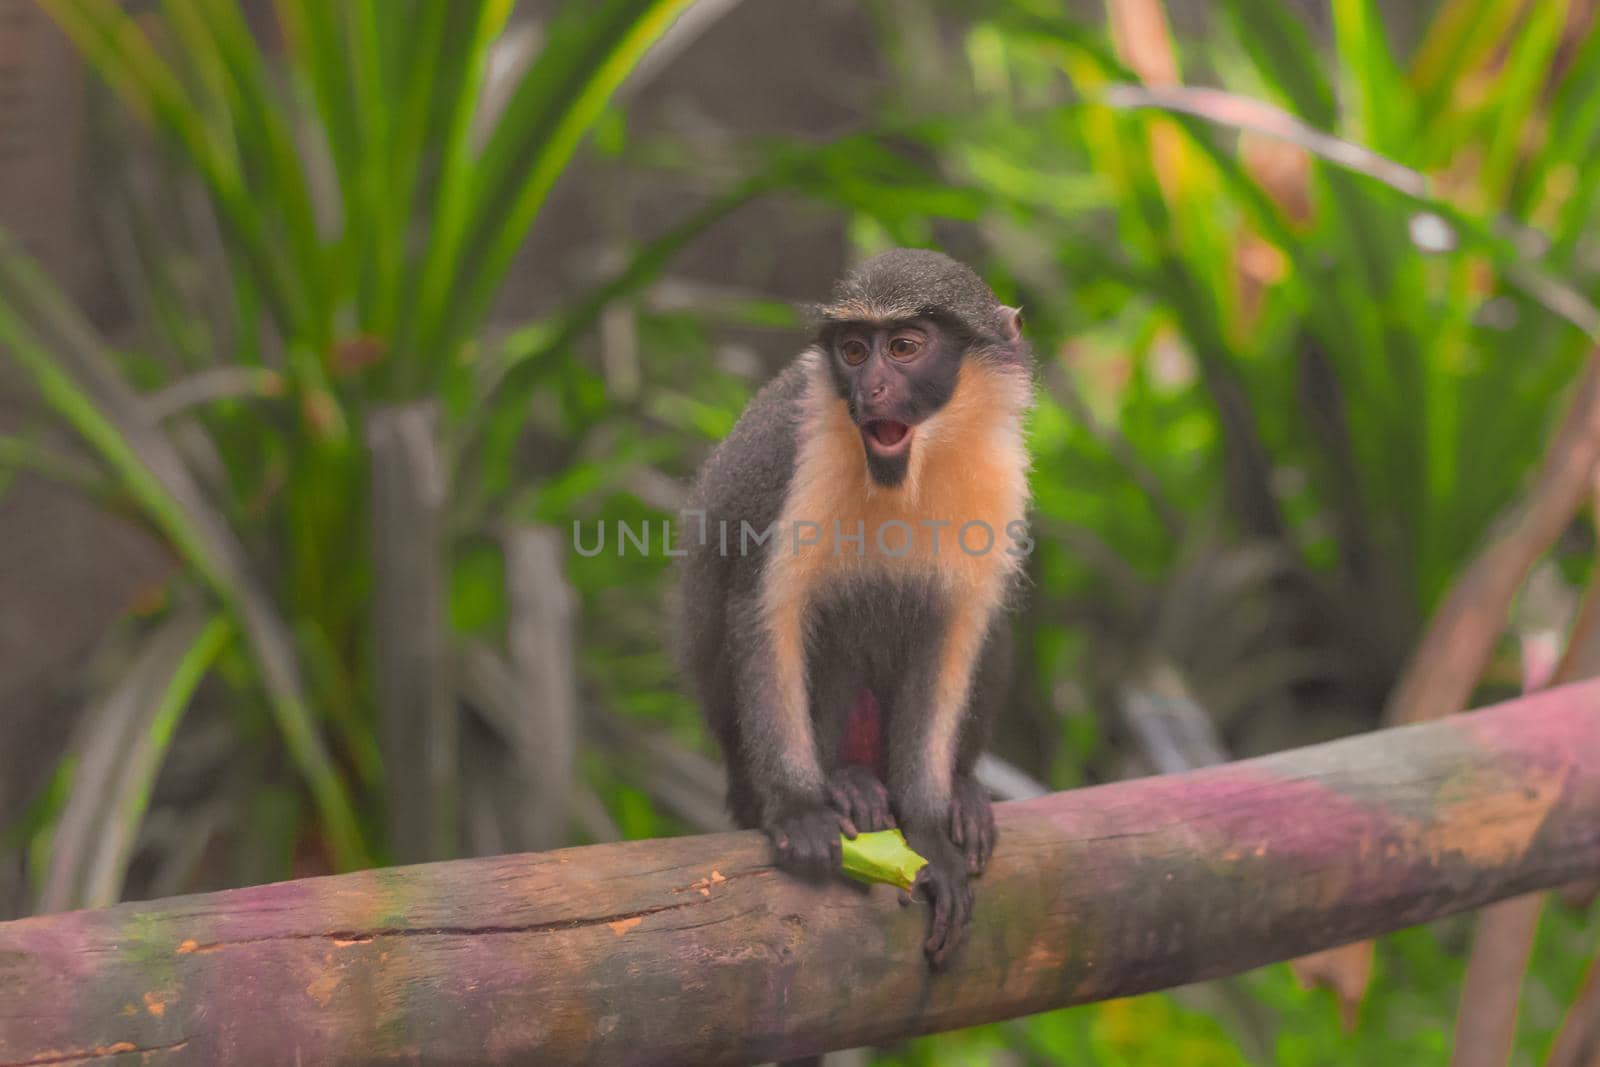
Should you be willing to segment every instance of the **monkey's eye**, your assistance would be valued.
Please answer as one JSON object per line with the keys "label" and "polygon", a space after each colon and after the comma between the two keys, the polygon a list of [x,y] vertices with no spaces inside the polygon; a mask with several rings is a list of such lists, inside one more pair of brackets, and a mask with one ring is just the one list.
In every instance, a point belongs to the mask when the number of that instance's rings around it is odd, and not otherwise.
{"label": "monkey's eye", "polygon": [[861,340],[847,340],[840,346],[840,353],[846,362],[852,366],[859,365],[865,361],[869,351],[867,346]]}
{"label": "monkey's eye", "polygon": [[889,349],[892,356],[899,360],[909,360],[919,352],[922,344],[919,340],[909,337],[896,337],[890,343]]}

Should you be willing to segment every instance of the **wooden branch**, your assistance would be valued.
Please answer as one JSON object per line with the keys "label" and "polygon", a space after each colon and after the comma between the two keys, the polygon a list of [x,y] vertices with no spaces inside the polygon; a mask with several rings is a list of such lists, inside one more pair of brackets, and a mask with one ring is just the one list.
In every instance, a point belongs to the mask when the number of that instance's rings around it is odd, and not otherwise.
{"label": "wooden branch", "polygon": [[1178,775],[1123,782],[999,806],[1003,844],[981,882],[972,934],[948,972],[930,976],[922,955],[925,907],[900,908],[893,889],[804,884],[771,868],[763,838],[748,832],[382,870],[0,923],[0,1067],[142,1053],[144,1063],[743,1063],[866,1044],[1213,978],[1600,873],[1600,681],[1553,689],[1485,711]]}
{"label": "wooden branch", "polygon": [[524,701],[517,743],[519,761],[531,780],[533,811],[529,813],[531,843],[536,849],[550,849],[568,842],[569,805],[577,747],[579,700],[575,634],[577,596],[568,584],[563,563],[569,551],[564,532],[548,526],[511,527],[503,536],[509,601],[507,635],[511,663]]}
{"label": "wooden branch", "polygon": [[374,409],[368,417],[367,438],[371,472],[370,530],[373,564],[376,675],[380,741],[384,771],[387,835],[394,857],[406,863],[457,855],[460,727],[447,663],[445,537],[448,466],[438,440],[439,409],[436,401],[428,400]]}
{"label": "wooden branch", "polygon": [[[1455,1024],[1450,1067],[1502,1067],[1513,1058],[1520,998],[1543,910],[1544,894],[1536,893],[1487,906],[1478,916]],[[1583,618],[1590,620],[1584,629],[1573,629],[1577,641],[1562,654],[1560,632],[1526,626],[1520,636],[1524,692],[1576,680],[1572,673],[1586,655],[1583,647],[1593,642],[1594,605],[1600,585],[1591,584],[1585,593]],[[1527,603],[1540,597],[1525,594],[1523,613],[1528,613]]]}
{"label": "wooden branch", "polygon": [[[1546,552],[1581,508],[1585,493],[1591,491],[1600,457],[1600,349],[1591,350],[1559,428],[1547,448],[1532,486],[1496,518],[1485,544],[1445,595],[1387,702],[1384,721],[1391,723],[1417,722],[1453,714],[1467,707],[1505,626],[1516,594],[1540,556]],[[1302,981],[1336,986],[1342,980],[1352,988],[1365,988],[1371,968],[1372,947],[1352,944],[1296,966]],[[1501,909],[1488,920],[1492,923],[1523,923],[1518,909]],[[1571,659],[1562,666],[1575,671],[1584,665]]]}
{"label": "wooden branch", "polygon": [[1511,1061],[1515,1043],[1520,997],[1537,932],[1545,898],[1544,893],[1533,893],[1493,904],[1480,912],[1461,993],[1452,1046],[1451,1067],[1501,1067]]}
{"label": "wooden branch", "polygon": [[1571,1004],[1544,1067],[1590,1067],[1600,1059],[1600,958],[1590,964],[1577,995]]}
{"label": "wooden branch", "polygon": [[1138,748],[1157,774],[1169,775],[1226,762],[1228,753],[1212,719],[1193,697],[1183,676],[1169,661],[1157,660],[1147,665],[1119,687],[1117,704],[1124,722],[1138,742]]}
{"label": "wooden branch", "polygon": [[1591,352],[1559,429],[1549,445],[1530,489],[1496,519],[1486,543],[1445,595],[1388,703],[1385,714],[1389,722],[1415,722],[1452,714],[1466,707],[1505,626],[1513,598],[1533,565],[1577,515],[1591,489],[1600,454],[1600,352]]}

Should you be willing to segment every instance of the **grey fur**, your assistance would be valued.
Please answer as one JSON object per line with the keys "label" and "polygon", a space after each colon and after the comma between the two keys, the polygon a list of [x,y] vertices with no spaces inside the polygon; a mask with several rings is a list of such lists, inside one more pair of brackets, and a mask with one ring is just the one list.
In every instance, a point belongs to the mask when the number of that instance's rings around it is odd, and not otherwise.
{"label": "grey fur", "polygon": [[[770,725],[776,716],[771,648],[760,621],[759,606],[766,552],[740,553],[737,534],[742,521],[762,531],[780,516],[794,471],[808,376],[802,356],[756,394],[735,426],[704,465],[689,498],[687,509],[704,512],[705,542],[697,522],[686,523],[678,541],[688,550],[680,570],[680,633],[683,664],[729,768],[729,808],[741,826],[761,827],[783,809],[822,799],[790,776]],[[839,767],[839,743],[845,717],[860,690],[871,688],[884,714],[890,793],[919,820],[940,817],[908,794],[924,752],[920,743],[946,611],[931,587],[884,580],[842,588],[809,610],[807,656],[808,695],[819,761],[825,774]],[[826,316],[936,317],[964,328],[974,347],[1002,344],[1001,305],[968,267],[937,252],[904,248],[871,259],[844,277],[820,312]],[[969,775],[987,740],[989,721],[1004,696],[1010,653],[1009,633],[1003,621],[993,629],[982,654],[958,748],[956,777]],[[731,532],[724,553],[717,531],[724,521]],[[1026,352],[1020,341],[1008,348]]]}
{"label": "grey fur", "polygon": [[924,249],[896,249],[877,255],[856,267],[837,283],[828,303],[813,309],[820,319],[834,321],[884,320],[930,316],[956,322],[978,343],[995,343],[1004,337],[1004,325],[1000,318],[1000,304],[986,284],[969,267],[941,253]]}
{"label": "grey fur", "polygon": [[[772,708],[772,653],[759,620],[761,581],[768,557],[763,550],[740,554],[736,532],[742,519],[761,530],[778,519],[793,475],[806,381],[804,362],[797,360],[755,396],[733,430],[708,458],[690,495],[687,509],[705,512],[706,541],[700,544],[698,520],[685,523],[678,540],[687,552],[680,569],[680,633],[684,666],[729,769],[729,809],[738,825],[756,828],[775,810],[797,802],[819,800],[785,777],[783,754],[762,738]],[[940,646],[945,609],[931,586],[882,579],[841,588],[813,607],[808,618],[807,679],[819,760],[825,773],[838,768],[842,725],[858,692],[872,689],[884,713],[890,789],[918,779],[920,713],[931,703],[932,668]],[[958,750],[956,775],[969,775],[986,742],[989,721],[1003,699],[1010,655],[1009,632],[1002,622],[992,631],[983,655]],[[722,552],[717,530],[724,520],[730,531],[728,551]]]}

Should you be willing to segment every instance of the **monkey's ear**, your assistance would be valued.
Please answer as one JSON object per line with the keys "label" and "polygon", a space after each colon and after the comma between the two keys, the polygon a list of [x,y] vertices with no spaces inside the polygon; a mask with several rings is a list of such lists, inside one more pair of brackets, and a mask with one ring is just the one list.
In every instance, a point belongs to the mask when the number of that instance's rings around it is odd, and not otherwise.
{"label": "monkey's ear", "polygon": [[1011,307],[1002,305],[999,309],[1002,331],[1007,341],[1015,342],[1020,340],[1023,323],[1022,309],[1018,307]]}

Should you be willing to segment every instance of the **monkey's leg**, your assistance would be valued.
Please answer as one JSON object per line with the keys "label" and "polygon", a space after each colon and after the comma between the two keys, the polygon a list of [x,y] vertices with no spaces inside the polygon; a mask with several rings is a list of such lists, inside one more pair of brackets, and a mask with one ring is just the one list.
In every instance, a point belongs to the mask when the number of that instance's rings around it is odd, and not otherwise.
{"label": "monkey's leg", "polygon": [[829,773],[828,794],[835,808],[848,817],[859,832],[870,832],[887,829],[894,825],[887,787],[882,780],[886,770],[886,725],[883,711],[873,691],[845,674],[842,684],[836,681],[826,686],[827,700],[846,706],[838,730],[824,730],[824,737],[837,737],[832,743],[837,751],[837,766]]}
{"label": "monkey's leg", "polygon": [[778,864],[796,873],[817,878],[837,873],[842,864],[841,833],[855,830],[829,803],[825,776],[819,760],[808,703],[800,606],[779,602],[773,608],[745,613],[752,621],[738,641],[735,681],[741,752],[748,781],[758,802],[761,825],[774,844]]}
{"label": "monkey's leg", "polygon": [[[829,774],[827,789],[830,801],[835,809],[849,821],[856,832],[873,832],[892,828],[895,823],[886,786],[872,771],[858,764],[843,764]],[[847,836],[854,837],[855,833],[847,832]]]}
{"label": "monkey's leg", "polygon": [[847,836],[884,829],[894,825],[884,778],[885,722],[882,708],[867,682],[856,650],[824,633],[815,634],[807,647],[808,685],[815,739],[827,777],[826,791],[831,805],[853,825]]}

